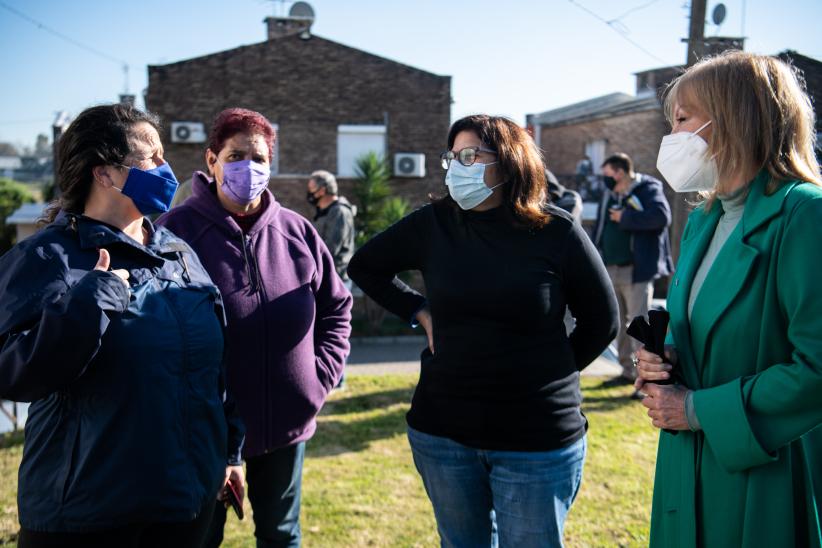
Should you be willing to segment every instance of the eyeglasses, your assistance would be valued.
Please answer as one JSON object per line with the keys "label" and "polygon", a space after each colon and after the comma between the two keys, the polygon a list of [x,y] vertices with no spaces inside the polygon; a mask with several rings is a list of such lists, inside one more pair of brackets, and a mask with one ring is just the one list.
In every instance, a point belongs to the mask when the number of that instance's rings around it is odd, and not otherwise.
{"label": "eyeglasses", "polygon": [[451,161],[455,159],[461,164],[467,167],[472,165],[476,162],[478,153],[480,152],[484,152],[496,155],[498,153],[494,150],[478,146],[472,146],[461,149],[455,153],[449,150],[442,153],[440,156],[443,169],[449,169]]}

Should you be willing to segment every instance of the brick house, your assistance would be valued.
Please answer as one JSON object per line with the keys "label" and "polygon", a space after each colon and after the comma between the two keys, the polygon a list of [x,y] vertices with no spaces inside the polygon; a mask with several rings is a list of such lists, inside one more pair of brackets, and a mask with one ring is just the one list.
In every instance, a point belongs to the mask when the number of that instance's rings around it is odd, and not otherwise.
{"label": "brick house", "polygon": [[[550,169],[565,183],[573,187],[577,186],[576,165],[586,154],[591,160],[595,175],[599,174],[602,161],[615,152],[626,152],[634,161],[636,171],[647,173],[661,179],[656,163],[660,143],[663,136],[669,133],[670,127],[665,119],[659,100],[661,90],[684,70],[684,65],[660,68],[636,73],[636,96],[615,93],[540,113],[527,115],[526,120],[545,156]],[[816,112],[817,134],[822,135],[822,62],[788,50],[775,56],[793,64],[802,73]],[[674,259],[678,259],[681,234],[690,208],[682,195],[675,195],[666,184],[665,191],[673,210],[674,218],[671,230],[671,240]],[[741,39],[723,39],[732,41],[732,45],[742,47]],[[725,41],[716,47],[725,47]]]}
{"label": "brick house", "polygon": [[429,193],[443,188],[443,174],[437,157],[443,149],[450,121],[451,79],[364,52],[311,34],[311,20],[291,17],[267,17],[268,40],[176,63],[148,67],[149,83],[145,99],[147,109],[157,113],[163,121],[166,156],[181,180],[188,179],[193,170],[204,169],[205,137],[216,114],[228,107],[243,107],[262,112],[276,127],[278,134],[270,188],[281,203],[304,214],[312,213],[305,200],[305,185],[311,171],[325,168],[340,177],[341,194],[351,197],[354,158],[371,149],[383,155],[393,167],[397,153],[409,153],[410,176],[392,178],[392,190],[416,207],[425,202]]}

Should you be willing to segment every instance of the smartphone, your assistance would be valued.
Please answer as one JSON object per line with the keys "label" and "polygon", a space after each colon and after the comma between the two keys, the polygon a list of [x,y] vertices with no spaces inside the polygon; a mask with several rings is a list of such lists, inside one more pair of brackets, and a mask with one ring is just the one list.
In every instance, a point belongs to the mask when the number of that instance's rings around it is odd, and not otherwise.
{"label": "smartphone", "polygon": [[231,506],[234,510],[236,515],[237,515],[238,519],[243,520],[244,516],[244,512],[242,504],[237,490],[231,481],[226,482],[226,490],[225,490],[227,499]]}

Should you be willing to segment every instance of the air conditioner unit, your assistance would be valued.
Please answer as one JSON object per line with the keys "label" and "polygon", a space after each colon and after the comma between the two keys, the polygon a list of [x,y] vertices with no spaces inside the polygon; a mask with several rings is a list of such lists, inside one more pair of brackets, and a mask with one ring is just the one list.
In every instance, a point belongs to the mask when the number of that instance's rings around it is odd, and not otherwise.
{"label": "air conditioner unit", "polygon": [[394,177],[420,178],[425,177],[425,155],[421,153],[396,153],[394,156]]}
{"label": "air conditioner unit", "polygon": [[174,143],[204,143],[207,137],[205,131],[204,124],[199,122],[172,122],[171,127],[171,141]]}

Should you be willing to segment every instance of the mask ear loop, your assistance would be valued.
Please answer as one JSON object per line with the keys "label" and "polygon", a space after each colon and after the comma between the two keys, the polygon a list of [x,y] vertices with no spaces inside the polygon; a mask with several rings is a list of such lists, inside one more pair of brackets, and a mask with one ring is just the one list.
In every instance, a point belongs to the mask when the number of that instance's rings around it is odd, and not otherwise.
{"label": "mask ear loop", "polygon": [[[712,123],[712,122],[713,121],[709,120],[699,128],[691,135],[696,136],[702,131],[702,130]],[[716,156],[715,155],[710,157],[710,160],[714,160]]]}
{"label": "mask ear loop", "polygon": [[709,125],[710,125],[712,121],[710,120],[708,120],[708,121],[695,131],[693,133],[694,135],[698,135],[701,131]]}
{"label": "mask ear loop", "polygon": [[[121,193],[122,193],[122,189],[116,186],[108,173],[105,173],[106,177],[110,180],[111,184],[111,187]],[[117,166],[128,170],[132,169],[128,166],[126,166],[121,164],[117,164]]]}

